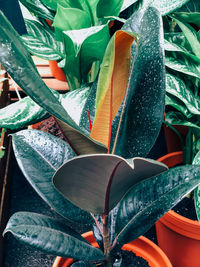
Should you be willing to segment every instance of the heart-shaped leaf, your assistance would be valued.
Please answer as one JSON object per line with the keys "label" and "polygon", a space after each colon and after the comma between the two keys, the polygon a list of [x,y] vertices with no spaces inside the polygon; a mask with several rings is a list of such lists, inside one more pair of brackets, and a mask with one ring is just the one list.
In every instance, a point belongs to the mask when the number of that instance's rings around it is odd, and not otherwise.
{"label": "heart-shaped leaf", "polygon": [[135,184],[141,181],[166,170],[166,166],[155,161],[141,158],[134,158],[128,162],[122,158],[118,156],[107,154],[97,154],[93,155],[88,155],[77,157],[68,161],[60,167],[53,177],[53,182],[56,188],[69,200],[80,208],[91,212],[95,214],[107,214],[121,199],[128,190]]}
{"label": "heart-shaped leaf", "polygon": [[10,218],[4,233],[10,232],[19,240],[24,243],[41,250],[44,252],[58,256],[65,257],[73,257],[74,259],[87,260],[104,260],[104,255],[102,251],[90,245],[83,237],[68,226],[64,224],[49,217],[41,215],[35,213],[25,212],[17,212]]}
{"label": "heart-shaped leaf", "polygon": [[28,34],[23,35],[22,38],[25,45],[29,52],[34,55],[47,60],[60,60],[64,58],[63,49],[62,43],[60,42],[55,41],[55,36],[53,32],[53,31],[46,27],[45,27],[40,23],[36,21],[32,20],[28,20],[26,19],[25,21]]}
{"label": "heart-shaped leaf", "polygon": [[91,218],[89,214],[75,206],[63,197],[55,188],[52,183],[52,177],[57,169],[67,160],[74,157],[76,155],[72,150],[67,143],[62,140],[44,132],[35,130],[24,130],[12,135],[12,139],[14,151],[17,161],[24,175],[29,182],[36,191],[53,209],[64,217],[74,221],[85,223],[91,223]]}
{"label": "heart-shaped leaf", "polygon": [[80,154],[83,151],[79,151],[79,145],[80,144],[76,145],[77,139],[80,139],[82,144],[81,148],[84,147],[84,151],[88,149],[87,153],[94,153],[98,152],[98,148],[100,148],[100,151],[106,151],[105,147],[99,143],[96,142],[86,135],[71,118],[55,96],[42,80],[34,65],[32,61],[29,60],[28,54],[22,43],[20,42],[20,38],[12,26],[1,12],[0,15],[0,28],[1,32],[0,39],[0,60],[4,66],[7,71],[18,84],[36,103],[42,107],[52,115],[53,115],[65,123],[68,130],[68,135],[67,137],[69,141],[76,149]]}
{"label": "heart-shaped leaf", "polygon": [[[165,78],[164,55],[163,43],[162,20],[157,10],[151,7],[146,10],[141,22],[140,29],[140,36],[137,48],[134,53],[134,57],[132,61],[130,76],[128,85],[123,102],[117,115],[113,122],[112,137],[111,141],[113,147],[111,152],[127,158],[135,156],[146,156],[153,145],[159,133],[163,118],[164,111],[165,87]],[[129,22],[128,28],[132,27],[135,28],[134,24],[131,26]]]}
{"label": "heart-shaped leaf", "polygon": [[109,150],[110,146],[110,142],[112,122],[120,106],[122,101],[125,94],[128,81],[129,70],[130,66],[130,61],[131,45],[134,40],[134,36],[130,34],[123,31],[117,31],[113,38],[111,40],[108,46],[102,63],[101,70],[99,76],[96,99],[96,112],[94,121],[91,133],[91,137],[96,140],[104,144]]}
{"label": "heart-shaped leaf", "polygon": [[134,240],[144,233],[162,216],[200,183],[200,166],[196,165],[190,165],[186,166],[182,166],[170,169],[167,171],[142,182],[132,188],[119,204],[116,225],[116,227],[118,234],[114,242],[114,244],[120,247],[124,244]]}

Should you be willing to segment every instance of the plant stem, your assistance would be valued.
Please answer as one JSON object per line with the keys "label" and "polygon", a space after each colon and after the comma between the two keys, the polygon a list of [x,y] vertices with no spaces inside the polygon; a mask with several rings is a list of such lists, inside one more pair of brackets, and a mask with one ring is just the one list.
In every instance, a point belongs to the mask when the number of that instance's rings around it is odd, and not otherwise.
{"label": "plant stem", "polygon": [[108,267],[112,267],[112,265],[110,255],[110,248],[111,248],[109,236],[109,229],[108,225],[109,227],[108,220],[108,215],[103,214],[101,217],[102,222],[103,226],[103,236],[102,234],[103,238],[104,248],[104,253],[106,257],[106,265],[104,266]]}

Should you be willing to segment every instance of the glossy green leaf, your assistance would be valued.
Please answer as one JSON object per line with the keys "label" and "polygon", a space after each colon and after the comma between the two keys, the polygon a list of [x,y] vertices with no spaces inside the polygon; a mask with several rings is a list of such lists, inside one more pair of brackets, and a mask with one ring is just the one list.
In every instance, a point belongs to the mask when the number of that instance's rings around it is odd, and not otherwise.
{"label": "glossy green leaf", "polygon": [[[200,186],[199,186],[195,188],[194,193],[194,198],[195,208],[198,220],[200,223]],[[195,164],[200,164],[200,150],[195,156],[193,160],[192,164],[197,165]]]}
{"label": "glossy green leaf", "polygon": [[187,118],[191,118],[192,116],[192,115],[187,108],[184,103],[177,98],[170,94],[166,93],[165,100],[165,105],[168,106],[174,107],[174,108],[184,114]]}
{"label": "glossy green leaf", "polygon": [[67,0],[41,0],[41,1],[46,7],[55,11],[57,10],[57,4],[59,3],[61,5],[65,5],[66,1]]}
{"label": "glossy green leaf", "polygon": [[180,52],[187,56],[188,57],[189,57],[193,60],[197,62],[199,65],[200,63],[200,58],[192,54],[183,47],[182,46],[172,42],[170,42],[165,39],[164,42],[164,47],[166,51]]}
{"label": "glossy green leaf", "polygon": [[67,80],[71,91],[72,90],[78,88],[83,83],[88,81],[88,76],[93,62],[97,61],[101,62],[103,58],[104,54],[106,48],[110,38],[108,25],[103,25],[101,26],[97,26],[79,30],[67,31],[64,32],[63,35],[65,46],[67,50],[66,57],[66,63],[64,67],[64,70],[67,76]]}
{"label": "glossy green leaf", "polygon": [[76,30],[84,28],[88,28],[88,27],[92,26],[92,24],[91,19],[89,15],[86,11],[74,8],[64,8],[63,6],[59,5],[58,6],[58,7],[56,15],[54,19],[53,26],[55,29],[56,40],[61,41],[63,40],[62,32],[65,31],[72,30]]}
{"label": "glossy green leaf", "polygon": [[120,11],[121,12],[126,9],[133,4],[139,0],[124,0],[123,3],[123,4]]}
{"label": "glossy green leaf", "polygon": [[192,13],[195,12],[199,12],[200,10],[200,4],[199,0],[191,0],[189,1],[177,11],[180,12],[188,12]]}
{"label": "glossy green leaf", "polygon": [[200,115],[200,99],[194,96],[192,92],[189,88],[187,88],[184,82],[179,78],[173,75],[169,74],[166,75],[167,80],[166,85],[166,92],[176,97],[184,103],[188,109],[192,114]]}
{"label": "glossy green leaf", "polygon": [[81,210],[75,206],[63,197],[55,188],[52,183],[52,178],[56,170],[65,162],[75,156],[75,154],[68,144],[64,141],[58,138],[44,132],[36,130],[24,130],[12,135],[12,139],[14,151],[17,161],[24,175],[29,182],[36,191],[43,199],[51,207],[58,213],[72,221],[76,221],[81,223],[91,223],[90,215],[86,212]]}
{"label": "glossy green leaf", "polygon": [[176,12],[175,14],[179,16],[177,17],[179,17],[188,23],[191,23],[197,25],[199,28],[200,26],[200,21],[199,16],[200,18],[200,12],[191,12],[193,13],[187,12]]}
{"label": "glossy green leaf", "polygon": [[193,119],[189,119],[184,116],[185,115],[179,112],[174,112],[174,111],[172,112],[168,112],[166,115],[165,120],[171,125],[182,125],[197,129],[198,131],[200,128],[200,124],[198,127],[198,124],[199,120],[194,118],[194,122]]}
{"label": "glossy green leaf", "polygon": [[60,60],[64,58],[62,43],[60,42],[55,41],[55,36],[53,32],[53,31],[46,27],[46,28],[38,22],[33,20],[25,20],[26,26],[28,32],[29,33],[22,36],[22,39],[28,51],[32,54],[41,58],[48,60]]}
{"label": "glossy green leaf", "polygon": [[170,33],[165,33],[165,39],[173,45],[177,45],[184,49],[185,49],[191,54],[193,54],[191,47],[189,43],[185,37],[182,32],[168,32]]}
{"label": "glossy green leaf", "polygon": [[21,3],[32,13],[36,16],[41,18],[46,19],[53,21],[54,15],[52,11],[48,9],[45,5],[43,5],[42,1],[38,0],[20,0]]}
{"label": "glossy green leaf", "polygon": [[132,188],[119,204],[116,226],[118,234],[115,241],[117,246],[122,246],[123,244],[134,240],[144,233],[162,216],[200,183],[200,165],[189,165],[185,166],[182,166],[170,169],[167,171],[142,182]]}
{"label": "glossy green leaf", "polygon": [[30,245],[47,253],[63,257],[71,257],[75,259],[88,260],[104,260],[104,255],[102,251],[90,245],[83,237],[68,226],[56,220],[46,216],[28,212],[16,212],[10,219],[4,232],[4,234],[10,232],[19,240],[23,243]]}
{"label": "glossy green leaf", "polygon": [[171,56],[166,56],[165,59],[165,65],[169,68],[176,71],[192,76],[198,78],[200,78],[200,64],[193,61],[186,57],[176,58],[175,58]]}
{"label": "glossy green leaf", "polygon": [[[167,168],[164,164],[160,164],[156,161],[140,158],[132,158],[129,162],[120,157],[109,154],[94,154],[74,158],[74,159],[68,161],[57,170],[53,178],[53,182],[58,191],[62,193],[68,200],[84,210],[86,210],[95,214],[107,214],[121,199],[128,190],[135,184],[141,181],[166,170]],[[104,171],[102,174],[102,168]]]}
{"label": "glossy green leaf", "polygon": [[106,16],[118,16],[122,7],[123,3],[123,0],[99,0],[97,6],[97,16],[98,18],[102,18]]}
{"label": "glossy green leaf", "polygon": [[81,130],[78,126],[71,118],[49,88],[46,85],[41,78],[38,72],[32,62],[28,58],[26,49],[23,46],[19,39],[19,37],[11,25],[2,13],[0,13],[0,28],[1,32],[0,39],[0,60],[8,72],[17,83],[25,92],[28,95],[39,105],[49,112],[49,113],[65,123],[68,130],[66,133],[69,141],[76,149],[78,152],[79,148],[85,150],[78,153],[92,153],[93,150],[94,154],[100,150],[105,152],[107,149],[102,145],[96,142],[86,135]]}
{"label": "glossy green leaf", "polygon": [[179,17],[178,15],[173,14],[171,17],[179,26],[183,32],[183,33],[187,39],[190,44],[191,47],[195,55],[200,58],[200,42],[198,40],[197,35],[195,31],[190,25],[180,18]]}
{"label": "glossy green leaf", "polygon": [[179,8],[189,1],[190,0],[161,0],[163,1],[159,0],[154,0],[152,4],[152,6],[156,8],[161,14],[161,15],[165,15],[170,13]]}
{"label": "glossy green leaf", "polygon": [[[164,59],[163,42],[162,21],[158,11],[153,8],[148,8],[143,17],[140,28],[140,37],[138,45],[135,51],[131,66],[129,83],[127,89],[125,97],[118,113],[113,121],[112,136],[111,140],[113,145],[112,153],[120,155],[126,158],[137,156],[146,156],[153,145],[159,133],[163,118],[164,111],[165,85],[165,76]],[[135,22],[132,26],[129,21],[128,27],[130,30],[130,26],[135,30]],[[131,21],[132,18],[128,19]]]}
{"label": "glossy green leaf", "polygon": [[22,128],[35,123],[44,119],[48,117],[49,116],[48,112],[35,103],[31,98],[27,97],[25,97],[18,101],[5,107],[5,108],[0,109],[0,128],[5,128],[13,130]]}

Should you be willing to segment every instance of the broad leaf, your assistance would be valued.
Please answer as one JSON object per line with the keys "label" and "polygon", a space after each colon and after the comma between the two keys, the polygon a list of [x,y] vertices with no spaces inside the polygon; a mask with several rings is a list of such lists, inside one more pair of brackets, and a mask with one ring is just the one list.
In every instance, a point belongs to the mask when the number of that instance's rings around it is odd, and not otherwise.
{"label": "broad leaf", "polygon": [[60,214],[64,217],[69,219],[73,221],[77,221],[81,223],[91,223],[90,215],[86,212],[81,210],[75,206],[63,197],[55,188],[52,183],[52,178],[56,170],[66,161],[74,157],[75,154],[66,142],[49,134],[45,133],[41,131],[33,130],[24,130],[12,135],[12,139],[14,151],[17,161],[24,175],[29,182],[36,191],[56,212]]}
{"label": "broad leaf", "polygon": [[161,14],[161,15],[165,15],[170,13],[179,8],[189,1],[190,0],[154,0],[152,4],[152,6],[156,8]]}
{"label": "broad leaf", "polygon": [[107,24],[102,26],[97,26],[79,30],[68,31],[64,31],[63,35],[66,51],[66,63],[64,67],[64,70],[66,74],[70,90],[75,90],[73,89],[79,88],[82,83],[88,82],[89,78],[89,72],[91,69],[93,62],[98,61],[101,63],[108,43],[110,38],[109,29]]}
{"label": "broad leaf", "polygon": [[32,13],[36,16],[40,18],[47,19],[52,21],[54,17],[54,13],[50,10],[44,5],[43,5],[42,1],[38,0],[20,0],[21,3]]}
{"label": "broad leaf", "polygon": [[181,79],[173,75],[167,74],[166,77],[167,78],[166,89],[167,93],[169,93],[176,97],[184,103],[188,109],[192,114],[200,115],[200,100],[199,98],[194,96],[191,90],[189,90]]}
{"label": "broad leaf", "polygon": [[162,216],[200,183],[200,166],[196,165],[189,165],[187,166],[183,166],[170,169],[167,171],[140,183],[132,188],[119,204],[116,226],[118,234],[114,244],[121,247],[124,244],[134,240],[144,233]]}
{"label": "broad leaf", "polygon": [[164,164],[160,164],[156,161],[140,158],[134,158],[128,162],[122,158],[114,155],[106,154],[95,154],[93,155],[87,155],[75,158],[68,161],[58,169],[53,178],[53,182],[56,188],[70,201],[82,209],[97,214],[107,214],[121,199],[128,190],[135,184],[141,181],[166,170],[167,168]]}
{"label": "broad leaf", "polygon": [[[99,144],[95,142],[81,131],[81,130],[68,114],[58,100],[51,91],[42,80],[38,72],[29,59],[26,51],[19,39],[20,38],[15,31],[11,25],[2,13],[0,13],[0,28],[1,32],[0,39],[0,60],[8,72],[12,77],[18,84],[35,102],[60,120],[66,123],[69,130],[69,136],[67,136],[70,143],[77,147],[78,151],[79,144],[77,141],[78,138],[82,144],[82,148],[84,145],[84,151],[87,150],[87,153],[97,152],[99,147],[101,151],[106,151],[106,148]],[[81,151],[78,152],[82,153]]]}
{"label": "broad leaf", "polygon": [[25,20],[28,33],[22,36],[22,39],[28,51],[32,54],[41,58],[48,60],[60,60],[64,58],[62,43],[60,42],[55,41],[55,36],[53,32],[53,31],[48,28],[46,28],[38,22],[36,21],[29,20]]}
{"label": "broad leaf", "polygon": [[[134,53],[134,57],[132,62],[129,81],[125,96],[119,111],[113,122],[112,137],[111,141],[113,145],[112,152],[127,158],[135,156],[146,156],[153,145],[159,133],[162,122],[164,112],[165,84],[165,76],[164,59],[163,42],[162,21],[158,12],[153,8],[148,8],[143,17],[140,28],[138,45]],[[128,25],[130,29],[130,22]],[[132,27],[134,30],[134,23]]]}
{"label": "broad leaf", "polygon": [[124,0],[123,3],[123,4],[120,11],[122,12],[124,10],[139,0]]}
{"label": "broad leaf", "polygon": [[123,31],[118,31],[111,40],[108,46],[102,63],[98,81],[96,101],[96,111],[95,118],[92,129],[91,133],[91,137],[96,140],[104,144],[109,150],[110,146],[110,141],[111,133],[112,121],[117,113],[125,94],[128,81],[128,77],[129,73],[130,63],[131,45],[134,40],[134,36]]}
{"label": "broad leaf", "polygon": [[4,233],[10,232],[19,240],[24,243],[41,250],[46,253],[51,254],[58,256],[65,257],[73,257],[74,259],[87,260],[104,260],[104,255],[102,251],[90,245],[83,237],[68,226],[64,224],[49,217],[41,215],[35,213],[25,212],[17,212],[10,218]]}
{"label": "broad leaf", "polygon": [[83,28],[87,28],[91,26],[92,26],[91,18],[87,12],[79,9],[73,8],[64,8],[63,6],[59,5],[58,4],[57,12],[52,26],[55,28],[55,32],[56,38],[58,41],[62,41],[63,40],[62,33],[64,31],[73,30],[77,30]]}
{"label": "broad leaf", "polygon": [[195,116],[193,119],[193,117],[189,119],[183,114],[179,112],[171,111],[166,114],[165,120],[171,125],[182,125],[197,129],[198,130],[200,130],[200,125],[198,126],[199,121],[197,117],[195,120]]}
{"label": "broad leaf", "polygon": [[196,56],[200,58],[200,41],[199,43],[197,35],[195,31],[190,25],[180,18],[179,17],[178,15],[173,14],[171,17],[179,26],[183,32],[183,33],[187,39],[191,46],[192,50]]}
{"label": "broad leaf", "polygon": [[[199,16],[200,18],[200,13],[198,12],[191,12],[193,13],[185,12],[177,12],[174,14],[178,15],[178,17],[182,19],[188,23],[191,23],[197,25],[199,28],[200,26],[200,21]],[[199,10],[200,12],[200,9]]]}
{"label": "broad leaf", "polygon": [[108,16],[118,16],[120,12],[121,8],[123,4],[123,0],[99,0],[97,6],[97,16],[98,18],[102,18]]}
{"label": "broad leaf", "polygon": [[200,4],[199,0],[191,0],[189,1],[182,7],[177,11],[180,12],[188,12],[192,13],[195,12],[199,12],[200,10]]}

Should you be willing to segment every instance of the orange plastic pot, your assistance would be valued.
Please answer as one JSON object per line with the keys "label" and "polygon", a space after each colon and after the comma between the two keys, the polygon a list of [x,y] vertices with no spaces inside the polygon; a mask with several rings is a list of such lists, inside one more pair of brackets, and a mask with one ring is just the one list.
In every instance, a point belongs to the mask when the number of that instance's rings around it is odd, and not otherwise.
{"label": "orange plastic pot", "polygon": [[[143,258],[148,262],[151,267],[172,267],[171,263],[167,257],[160,248],[151,241],[145,237],[141,236],[136,240],[128,244],[125,244],[122,249],[132,251],[138,256],[139,256]],[[53,265],[53,267],[65,267],[70,266],[71,263],[72,265],[73,259],[68,259],[60,257],[57,257]],[[83,235],[93,246],[98,247],[98,245],[93,235],[92,231],[91,231],[84,234]]]}
{"label": "orange plastic pot", "polygon": [[66,81],[66,78],[64,73],[62,69],[58,67],[57,62],[58,61],[51,60],[53,61],[49,61],[49,64],[52,76],[59,80],[64,81]]}
{"label": "orange plastic pot", "polygon": [[[197,221],[191,220],[182,216],[171,210],[165,214],[156,224],[157,239],[159,245],[169,258],[172,263],[173,267],[200,267],[200,223]],[[182,152],[177,152],[175,153],[171,153],[159,159],[162,162],[171,167],[175,166],[184,162],[181,156]]]}

